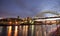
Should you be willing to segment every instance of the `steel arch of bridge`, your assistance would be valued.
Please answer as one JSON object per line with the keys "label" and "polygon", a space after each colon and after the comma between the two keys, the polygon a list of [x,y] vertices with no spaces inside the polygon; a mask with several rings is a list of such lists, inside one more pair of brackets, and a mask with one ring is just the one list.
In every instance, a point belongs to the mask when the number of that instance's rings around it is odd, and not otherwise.
{"label": "steel arch of bridge", "polygon": [[50,13],[48,14],[53,14],[59,16],[60,14],[60,13],[53,11],[44,11],[39,13],[35,16],[38,17],[44,17],[45,14]]}

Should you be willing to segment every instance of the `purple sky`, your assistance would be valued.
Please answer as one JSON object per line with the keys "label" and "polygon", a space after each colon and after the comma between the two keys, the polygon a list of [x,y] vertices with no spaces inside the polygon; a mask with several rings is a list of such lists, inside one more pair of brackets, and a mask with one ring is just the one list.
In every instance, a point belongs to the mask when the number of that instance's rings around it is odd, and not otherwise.
{"label": "purple sky", "polygon": [[0,17],[4,17],[4,16],[8,17],[12,16],[13,17],[19,16],[23,17],[30,16],[34,16],[38,13],[45,10],[50,10],[60,12],[60,0],[0,0]]}

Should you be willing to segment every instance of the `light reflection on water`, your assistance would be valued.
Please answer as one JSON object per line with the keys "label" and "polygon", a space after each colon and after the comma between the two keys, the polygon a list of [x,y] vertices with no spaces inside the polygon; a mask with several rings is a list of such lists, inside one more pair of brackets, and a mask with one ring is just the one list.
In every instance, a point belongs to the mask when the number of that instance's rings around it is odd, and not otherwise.
{"label": "light reflection on water", "polygon": [[[3,26],[0,26],[0,34],[1,36],[27,36],[28,33],[28,26],[5,26],[3,27]],[[7,28],[7,29],[6,29]],[[5,30],[4,30],[5,29]],[[5,30],[6,30],[6,31]],[[5,32],[4,31],[5,31]],[[5,33],[6,32],[6,33]],[[5,34],[5,35],[4,35]]]}
{"label": "light reflection on water", "polygon": [[8,34],[6,35],[11,36],[12,28],[12,26],[8,26]]}
{"label": "light reflection on water", "polygon": [[[45,25],[42,31],[41,25],[34,25],[36,26],[32,25],[28,26],[29,25],[25,25],[23,26],[3,26],[5,27],[1,26],[0,27],[0,36],[27,36],[31,35],[29,36],[44,36],[42,35],[46,36],[46,29]],[[42,27],[43,27],[43,26],[42,25]],[[48,30],[48,29],[47,28],[47,30]],[[29,33],[29,31],[30,31],[30,32]],[[43,33],[45,34],[42,34]],[[28,35],[28,34],[29,34],[29,35]]]}
{"label": "light reflection on water", "polygon": [[15,26],[14,36],[17,36],[18,32],[18,26]]}

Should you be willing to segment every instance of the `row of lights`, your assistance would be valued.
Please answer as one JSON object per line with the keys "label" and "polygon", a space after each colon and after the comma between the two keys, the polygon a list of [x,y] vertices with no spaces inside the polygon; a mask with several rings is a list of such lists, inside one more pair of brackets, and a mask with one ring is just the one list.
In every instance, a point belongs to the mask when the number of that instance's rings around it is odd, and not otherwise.
{"label": "row of lights", "polygon": [[[39,24],[41,23],[46,24],[60,24],[60,21],[56,20],[49,20],[45,21],[35,21]],[[7,23],[10,24],[18,24],[27,23],[28,21],[16,22],[18,21],[13,22],[11,21]],[[30,19],[29,23],[34,24],[35,22],[31,20]]]}
{"label": "row of lights", "polygon": [[58,20],[47,20],[45,21],[36,21],[37,24],[41,24],[39,23],[43,24],[41,23],[49,25],[50,24],[60,24],[60,21]]}
{"label": "row of lights", "polygon": [[[14,23],[10,21],[9,24],[10,24]],[[18,22],[15,22],[15,24],[18,24]]]}

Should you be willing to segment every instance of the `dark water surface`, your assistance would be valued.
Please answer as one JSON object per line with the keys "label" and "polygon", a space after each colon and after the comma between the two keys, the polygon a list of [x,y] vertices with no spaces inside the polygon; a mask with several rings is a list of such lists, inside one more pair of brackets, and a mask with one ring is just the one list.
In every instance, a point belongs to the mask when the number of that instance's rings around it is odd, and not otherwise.
{"label": "dark water surface", "polygon": [[[48,32],[49,31],[45,29],[47,29],[46,26],[38,25],[25,25],[23,26],[0,26],[0,36],[46,36],[46,35]],[[43,27],[44,27],[44,28],[43,29]]]}

